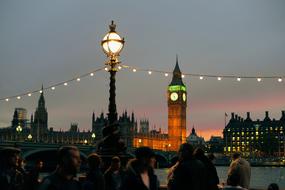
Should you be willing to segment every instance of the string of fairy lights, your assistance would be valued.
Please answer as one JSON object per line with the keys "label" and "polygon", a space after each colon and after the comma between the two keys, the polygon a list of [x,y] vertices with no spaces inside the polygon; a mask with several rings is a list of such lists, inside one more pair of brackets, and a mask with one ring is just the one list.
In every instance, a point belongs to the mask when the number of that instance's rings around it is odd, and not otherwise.
{"label": "string of fairy lights", "polygon": [[105,67],[102,68],[99,68],[92,71],[79,76],[76,76],[68,80],[62,81],[54,84],[47,87],[42,88],[37,90],[33,90],[27,91],[23,93],[7,97],[1,98],[0,97],[0,101],[4,101],[8,102],[13,99],[17,99],[19,100],[26,96],[31,97],[33,94],[38,93],[42,93],[43,91],[50,90],[54,91],[57,88],[61,86],[67,86],[72,82],[78,82],[82,81],[80,80],[89,76],[93,77],[95,74],[96,73],[103,70]]}
{"label": "string of fairy lights", "polygon": [[[33,94],[38,93],[42,93],[43,91],[50,90],[54,91],[57,88],[63,86],[68,86],[69,83],[76,82],[80,82],[82,78],[89,77],[93,77],[96,73],[104,70],[108,72],[110,68],[106,67],[102,67],[92,71],[79,76],[76,76],[68,80],[62,81],[44,88],[36,90],[33,90],[27,91],[23,93],[11,96],[0,98],[0,102],[4,101],[8,102],[13,99],[17,99],[19,100],[26,96],[31,97],[32,95]],[[201,80],[204,80],[208,78],[217,79],[215,80],[220,81],[224,79],[233,79],[237,81],[238,82],[240,82],[245,79],[253,79],[257,81],[257,82],[261,82],[266,79],[271,79],[276,81],[280,83],[284,81],[285,77],[285,76],[253,76],[231,75],[211,75],[207,74],[191,73],[182,73],[181,76],[182,78],[189,77],[195,77]],[[171,71],[167,71],[151,69],[145,69],[137,67],[126,65],[120,65],[116,68],[119,70],[127,69],[128,70],[135,73],[138,72],[144,72],[150,75],[157,73],[165,77],[169,77],[172,73]]]}

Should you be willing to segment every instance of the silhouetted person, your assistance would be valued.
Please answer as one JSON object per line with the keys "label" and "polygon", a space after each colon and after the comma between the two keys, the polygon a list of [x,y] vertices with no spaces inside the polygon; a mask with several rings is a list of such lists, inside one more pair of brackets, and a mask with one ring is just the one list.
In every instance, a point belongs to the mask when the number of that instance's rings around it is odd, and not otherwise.
{"label": "silhouetted person", "polygon": [[25,164],[25,160],[23,160],[20,156],[17,162],[17,170],[22,173],[23,176],[27,175],[26,174],[26,172],[24,168]]}
{"label": "silhouetted person", "polygon": [[128,162],[126,170],[126,174],[123,180],[122,186],[121,190],[158,190],[159,188],[159,182],[156,175],[154,173],[154,162],[153,157],[155,157],[155,155],[153,151],[148,147],[140,147],[135,150],[135,155],[137,157],[133,159]]}
{"label": "silhouetted person", "polygon": [[227,185],[223,187],[223,190],[247,190],[247,189],[242,187],[239,185],[240,177],[237,173],[234,173],[234,174],[228,177],[227,181]]}
{"label": "silhouetted person", "polygon": [[275,183],[273,183],[269,185],[267,190],[279,190],[279,186]]}
{"label": "silhouetted person", "polygon": [[120,190],[123,178],[124,178],[125,172],[121,169],[121,165],[120,158],[116,156],[112,158],[110,167],[108,168],[104,174],[106,188],[104,189],[109,190]]}
{"label": "silhouetted person", "polygon": [[22,190],[24,185],[24,176],[18,169],[18,161],[19,157],[20,149],[15,148],[11,147],[4,147],[0,152],[0,189],[3,190]]}
{"label": "silhouetted person", "polygon": [[213,153],[210,153],[208,156],[209,160],[213,163],[216,157],[215,157]]}
{"label": "silhouetted person", "polygon": [[39,190],[80,190],[81,186],[79,182],[75,179],[76,175],[79,170],[81,162],[80,155],[80,153],[77,147],[73,146],[62,146],[58,151],[58,164],[56,170],[50,175],[44,178],[41,184],[40,185]]}
{"label": "silhouetted person", "polygon": [[196,190],[205,190],[206,184],[206,170],[204,164],[193,156],[193,146],[187,143],[183,143],[180,147],[178,154],[179,154],[179,160],[177,165],[173,172],[173,176],[169,179],[168,184],[168,189],[171,190],[183,190],[187,189]]}
{"label": "silhouetted person", "polygon": [[206,189],[209,190],[218,190],[219,179],[218,176],[216,169],[214,165],[206,155],[205,157],[204,151],[200,148],[196,148],[194,152],[194,154],[195,158],[199,160],[203,163],[206,168]]}
{"label": "silhouetted person", "polygon": [[86,180],[83,184],[83,190],[105,190],[105,182],[103,174],[100,169],[101,162],[101,158],[98,154],[94,153],[93,153],[89,155],[87,159],[88,163],[89,169],[86,175]]}
{"label": "silhouetted person", "polygon": [[40,183],[39,178],[39,174],[43,166],[43,162],[41,160],[37,160],[32,169],[27,174],[25,180],[25,189],[33,190],[37,190],[39,186]]}
{"label": "silhouetted person", "polygon": [[228,177],[232,176],[230,175],[235,175],[239,176],[239,180],[238,185],[244,188],[248,189],[249,187],[250,182],[251,170],[249,162],[242,158],[241,159],[241,155],[238,153],[234,153],[232,157],[233,160],[229,168],[228,173]]}

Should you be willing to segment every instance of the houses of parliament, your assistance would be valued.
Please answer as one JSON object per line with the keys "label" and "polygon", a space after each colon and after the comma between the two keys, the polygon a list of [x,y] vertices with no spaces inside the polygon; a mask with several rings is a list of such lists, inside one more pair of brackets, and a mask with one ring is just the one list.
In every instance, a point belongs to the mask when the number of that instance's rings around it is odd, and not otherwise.
{"label": "houses of parliament", "polygon": [[[180,70],[177,57],[176,59],[176,63],[171,81],[167,88],[168,122],[168,134],[160,132],[162,130],[150,130],[149,125],[149,121],[145,119],[139,121],[135,120],[134,113],[128,114],[126,111],[119,116],[118,121],[120,128],[120,135],[128,150],[135,147],[146,146],[157,150],[176,151],[182,143],[186,142],[186,118],[187,96],[187,89],[182,80],[182,74]],[[15,108],[11,126],[0,129],[0,142],[7,141],[24,141],[50,143],[69,144],[89,144],[91,145],[101,141],[103,136],[101,131],[107,122],[107,117],[103,112],[97,116],[93,112],[92,117],[92,126],[90,131],[80,131],[76,123],[72,123],[69,130],[65,131],[57,131],[48,126],[48,114],[45,101],[43,88],[42,88],[37,107],[34,113],[28,121],[27,116],[27,111],[23,108]]]}

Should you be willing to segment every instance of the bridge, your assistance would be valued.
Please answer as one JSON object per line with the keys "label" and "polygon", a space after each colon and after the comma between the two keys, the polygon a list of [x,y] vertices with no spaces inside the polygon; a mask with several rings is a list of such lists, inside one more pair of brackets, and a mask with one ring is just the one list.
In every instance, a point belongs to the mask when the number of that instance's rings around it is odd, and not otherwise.
{"label": "bridge", "polygon": [[[7,141],[5,142],[1,142],[0,144],[0,148],[7,147],[16,147],[20,149],[21,149],[21,157],[26,161],[27,165],[27,167],[31,166],[35,161],[40,160],[47,164],[45,169],[48,170],[52,168],[47,165],[54,167],[56,164],[57,159],[56,157],[58,148],[65,145],[69,145],[70,144],[41,143],[29,142]],[[154,151],[156,155],[157,167],[161,168],[162,167],[167,167],[172,163],[174,163],[177,157],[175,152],[167,152],[158,150],[154,150]],[[96,152],[96,148],[95,145],[91,144],[73,144],[71,145],[77,146],[80,151],[81,159],[82,159],[83,167],[86,167],[86,160],[87,156],[91,153]],[[135,157],[134,154],[135,148],[132,149],[128,151],[128,153],[131,157]]]}

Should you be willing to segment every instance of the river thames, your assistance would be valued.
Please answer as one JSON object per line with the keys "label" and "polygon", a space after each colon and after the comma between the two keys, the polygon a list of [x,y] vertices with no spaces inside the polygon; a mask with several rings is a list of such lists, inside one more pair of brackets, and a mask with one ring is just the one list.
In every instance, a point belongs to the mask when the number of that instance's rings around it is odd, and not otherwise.
{"label": "river thames", "polygon": [[[277,183],[282,190],[285,190],[285,168],[283,167],[252,167],[251,170],[251,179],[250,186],[251,188],[262,189],[267,189],[268,185],[271,183]],[[220,183],[225,183],[227,178],[227,173],[228,167],[226,166],[217,166],[217,171],[220,181]],[[157,175],[160,180],[160,184],[165,186],[167,182],[166,177],[167,177],[168,169],[156,169],[155,171]]]}

